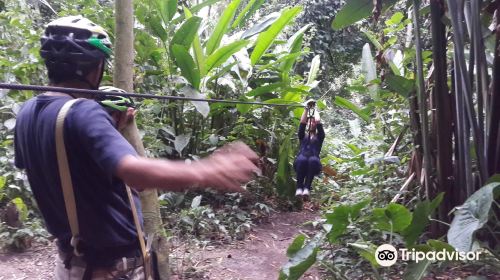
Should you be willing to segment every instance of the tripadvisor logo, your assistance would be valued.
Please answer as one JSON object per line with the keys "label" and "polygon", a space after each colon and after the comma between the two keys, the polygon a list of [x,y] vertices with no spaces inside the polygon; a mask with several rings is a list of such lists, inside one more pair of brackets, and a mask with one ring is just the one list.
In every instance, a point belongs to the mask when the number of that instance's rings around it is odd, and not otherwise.
{"label": "tripadvisor logo", "polygon": [[398,253],[395,247],[389,244],[383,244],[378,247],[375,253],[375,258],[377,263],[382,266],[387,267],[394,265],[397,261]]}
{"label": "tripadvisor logo", "polygon": [[398,259],[398,255],[401,256],[401,261],[414,261],[418,263],[425,260],[432,261],[472,261],[479,260],[479,256],[481,252],[467,252],[449,251],[445,249],[438,251],[429,251],[427,252],[417,251],[414,249],[409,250],[404,248],[398,250],[393,246],[389,244],[384,244],[379,246],[375,252],[375,259],[377,263],[381,266],[388,267],[394,265]]}

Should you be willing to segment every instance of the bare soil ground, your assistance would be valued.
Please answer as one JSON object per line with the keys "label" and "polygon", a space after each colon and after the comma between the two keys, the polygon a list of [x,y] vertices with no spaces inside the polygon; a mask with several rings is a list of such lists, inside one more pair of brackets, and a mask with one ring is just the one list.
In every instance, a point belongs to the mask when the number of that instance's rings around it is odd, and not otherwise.
{"label": "bare soil ground", "polygon": [[[173,246],[170,259],[173,270],[172,280],[196,279],[227,280],[277,280],[280,267],[287,262],[286,249],[297,234],[302,232],[312,236],[314,232],[311,227],[303,224],[317,218],[318,213],[307,210],[300,212],[274,213],[268,221],[254,227],[244,240],[220,244],[224,242],[210,242],[203,246],[198,242],[186,240],[179,241],[178,246]],[[55,245],[48,245],[36,244],[24,253],[0,252],[0,280],[14,279],[18,280],[29,279],[44,280],[53,279],[54,260],[56,256]],[[441,271],[431,272],[423,279],[434,280],[453,280],[460,279],[465,280],[469,276],[483,274],[483,278],[474,278],[477,279],[500,280],[500,271],[486,271],[482,273],[478,273],[477,269],[464,267],[450,267]],[[319,268],[313,267],[301,279],[306,280],[328,279],[321,272]],[[390,279],[400,279],[398,276]]]}
{"label": "bare soil ground", "polygon": [[[206,246],[202,248],[191,246],[180,246],[173,249],[170,263],[174,266],[173,280],[180,279],[201,279],[234,280],[246,279],[259,280],[276,279],[281,266],[287,261],[286,250],[288,246],[299,232],[308,232],[307,226],[302,226],[306,222],[315,218],[317,214],[307,210],[302,212],[276,213],[270,217],[268,222],[258,225],[243,240],[224,245]],[[0,253],[0,280],[15,279],[15,280],[30,279],[44,280],[53,278],[54,260],[57,254],[54,245],[47,245],[38,244],[23,253],[4,252]],[[318,269],[311,269],[302,279],[320,280]]]}
{"label": "bare soil ground", "polygon": [[[303,224],[318,217],[316,213],[306,210],[302,212],[277,213],[271,216],[268,222],[257,226],[252,231],[244,240],[225,245],[213,246],[208,246],[202,249],[192,250],[181,247],[174,249],[174,256],[187,260],[192,264],[180,269],[178,267],[173,279],[208,279],[241,280],[257,280],[278,279],[279,270],[287,261],[286,250],[297,234],[301,232],[311,235],[310,228]],[[314,268],[306,273],[302,279],[321,279],[318,270]]]}

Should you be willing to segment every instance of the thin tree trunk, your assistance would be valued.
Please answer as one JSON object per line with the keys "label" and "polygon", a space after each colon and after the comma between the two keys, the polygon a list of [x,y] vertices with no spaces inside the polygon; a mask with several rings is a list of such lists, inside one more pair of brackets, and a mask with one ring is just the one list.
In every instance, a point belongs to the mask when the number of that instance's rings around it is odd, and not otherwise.
{"label": "thin tree trunk", "polygon": [[496,173],[500,172],[500,139],[499,135],[500,127],[500,105],[500,24],[500,0],[496,0],[496,16],[497,18],[495,51],[493,67],[493,82],[491,96],[491,101],[489,109],[488,124],[488,160],[489,174],[490,176]]}
{"label": "thin tree trunk", "polygon": [[482,2],[481,0],[471,1],[471,8],[472,26],[475,36],[470,40],[474,46],[475,53],[476,77],[475,75],[478,105],[478,115],[480,131],[483,133],[484,145],[484,155],[486,159],[488,157],[487,144],[488,141],[486,136],[487,118],[487,113],[488,95],[487,91],[488,87],[488,79],[487,66],[484,42],[482,34],[482,25],[480,19],[480,9]]}
{"label": "thin tree trunk", "polygon": [[[456,92],[457,96],[461,94],[468,123],[468,125],[471,129],[477,156],[477,167],[479,171],[481,183],[486,181],[487,177],[487,166],[484,154],[484,144],[483,135],[479,128],[478,121],[474,107],[473,101],[471,81],[467,73],[467,67],[465,61],[464,49],[465,45],[463,22],[463,10],[464,4],[463,0],[448,0],[448,7],[453,29],[453,36],[455,59],[455,65],[457,77],[457,86],[459,82],[461,84],[458,88],[462,90]],[[467,188],[468,197],[470,196],[475,188],[471,181],[468,181]]]}
{"label": "thin tree trunk", "polygon": [[[433,74],[434,82],[433,94],[435,107],[436,120],[437,156],[436,160],[437,176],[438,185],[436,190],[431,193],[431,199],[440,192],[444,192],[447,196],[453,194],[453,186],[452,182],[453,172],[453,164],[452,135],[453,119],[451,113],[451,105],[452,101],[449,92],[447,84],[447,73],[446,50],[447,41],[446,36],[446,28],[442,21],[444,13],[444,0],[430,0],[431,13],[432,35],[434,70]],[[454,206],[451,199],[445,199],[441,205],[438,214],[438,219],[444,221],[449,220],[448,213],[452,210]],[[434,228],[431,228],[432,236],[436,237],[442,235],[446,232],[447,228],[440,223],[432,223],[438,225]]]}
{"label": "thin tree trunk", "polygon": [[417,79],[417,85],[420,117],[423,148],[423,158],[425,191],[426,197],[429,198],[429,188],[431,184],[430,179],[430,175],[432,171],[430,146],[429,139],[427,103],[427,99],[425,93],[425,89],[423,72],[422,49],[420,36],[419,7],[420,0],[414,0],[413,10],[414,16],[415,45],[416,49]]}
{"label": "thin tree trunk", "polygon": [[[115,56],[114,85],[129,92],[133,92],[133,73],[134,51],[133,44],[134,40],[133,27],[133,4],[131,0],[117,0],[115,3],[115,19],[116,29],[115,34],[116,38],[115,43]],[[153,247],[157,250],[160,274],[162,279],[168,279],[169,272],[168,261],[168,249],[163,228],[158,201],[157,191],[153,189],[141,192],[140,195],[144,220],[144,228],[146,235],[154,234]],[[123,130],[123,135],[132,145],[140,156],[145,156],[145,150],[138,131],[135,120]]]}

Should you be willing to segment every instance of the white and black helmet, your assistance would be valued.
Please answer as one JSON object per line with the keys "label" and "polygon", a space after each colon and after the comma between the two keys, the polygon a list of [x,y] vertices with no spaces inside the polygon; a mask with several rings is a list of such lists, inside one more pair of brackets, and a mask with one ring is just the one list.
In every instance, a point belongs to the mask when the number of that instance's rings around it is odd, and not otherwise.
{"label": "white and black helmet", "polygon": [[[62,81],[74,79],[80,80],[90,84],[85,77],[91,71],[95,69],[108,58],[109,58],[112,52],[110,39],[105,30],[91,21],[81,16],[67,16],[53,21],[48,24],[44,33],[41,39],[41,47],[40,52],[41,56],[44,60],[49,72],[49,79],[53,82],[57,83]],[[91,84],[92,88],[97,89],[98,84],[96,85]]]}

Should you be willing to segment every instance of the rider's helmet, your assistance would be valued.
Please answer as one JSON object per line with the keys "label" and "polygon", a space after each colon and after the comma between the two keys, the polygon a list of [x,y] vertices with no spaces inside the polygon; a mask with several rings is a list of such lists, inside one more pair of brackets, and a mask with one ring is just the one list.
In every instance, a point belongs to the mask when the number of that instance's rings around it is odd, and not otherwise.
{"label": "rider's helmet", "polygon": [[113,95],[113,93],[127,93],[122,89],[110,86],[103,86],[99,88],[99,90],[111,93],[98,97],[98,101],[107,111],[111,112],[116,111],[125,112],[130,107],[134,108],[135,106],[134,102],[129,98],[117,95]]}

